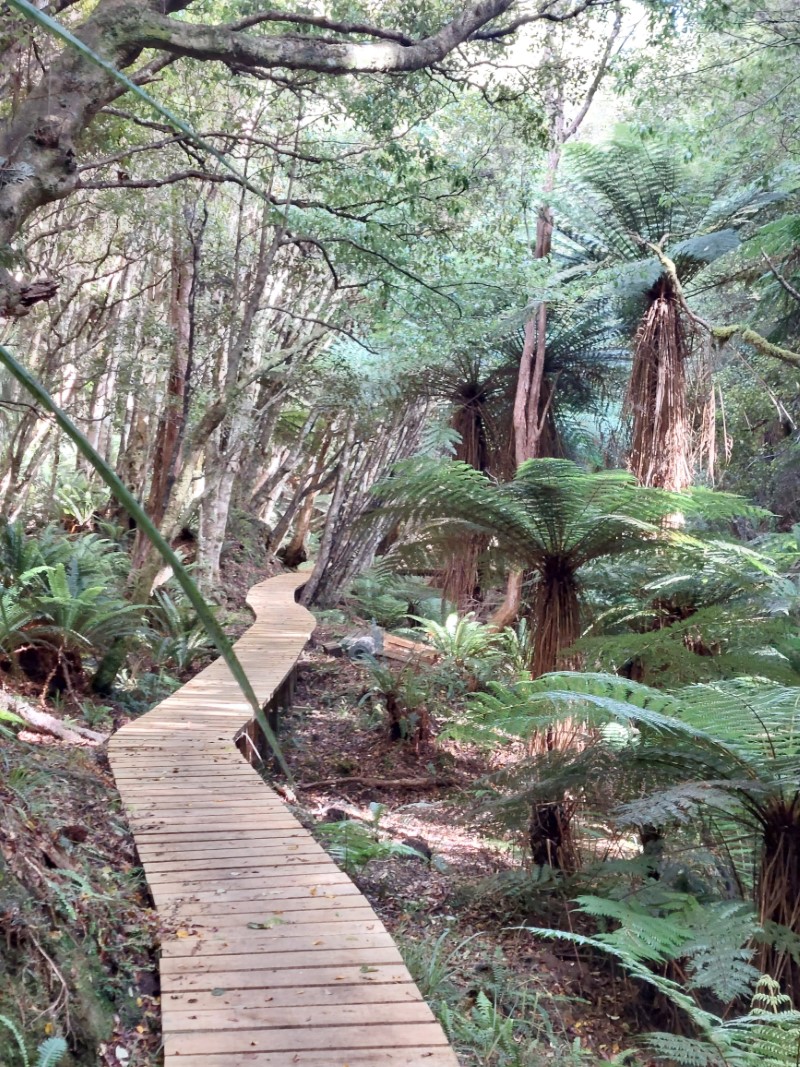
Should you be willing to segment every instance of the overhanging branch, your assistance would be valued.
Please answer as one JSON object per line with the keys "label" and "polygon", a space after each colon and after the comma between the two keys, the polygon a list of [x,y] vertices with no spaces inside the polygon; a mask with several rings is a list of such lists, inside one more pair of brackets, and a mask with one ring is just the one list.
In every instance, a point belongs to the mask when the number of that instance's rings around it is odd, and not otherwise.
{"label": "overhanging branch", "polygon": [[[470,40],[484,27],[514,7],[516,0],[476,0],[434,34],[417,42],[407,43],[390,31],[379,31],[382,39],[373,41],[331,41],[299,36],[260,36],[232,27],[177,21],[153,11],[143,11],[138,24],[132,31],[137,45],[201,60],[214,60],[243,69],[267,69],[277,67],[331,74],[400,72],[425,69],[439,62],[460,45]],[[539,8],[538,18],[552,18],[552,1]],[[585,0],[578,7],[582,10],[603,0]]]}

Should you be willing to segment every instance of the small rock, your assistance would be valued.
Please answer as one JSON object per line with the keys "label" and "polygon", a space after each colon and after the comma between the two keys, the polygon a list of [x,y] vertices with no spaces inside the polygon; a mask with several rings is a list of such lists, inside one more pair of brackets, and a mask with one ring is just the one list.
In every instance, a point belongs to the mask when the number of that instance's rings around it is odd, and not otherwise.
{"label": "small rock", "polygon": [[406,846],[412,848],[428,861],[432,861],[433,855],[432,850],[426,841],[420,837],[410,837],[402,839],[401,843]]}
{"label": "small rock", "polygon": [[158,976],[154,972],[145,971],[138,974],[136,983],[139,994],[145,996],[158,996],[160,993],[160,982]]}
{"label": "small rock", "polygon": [[337,822],[346,821],[349,817],[347,813],[342,809],[334,807],[327,809],[324,815],[324,822]]}

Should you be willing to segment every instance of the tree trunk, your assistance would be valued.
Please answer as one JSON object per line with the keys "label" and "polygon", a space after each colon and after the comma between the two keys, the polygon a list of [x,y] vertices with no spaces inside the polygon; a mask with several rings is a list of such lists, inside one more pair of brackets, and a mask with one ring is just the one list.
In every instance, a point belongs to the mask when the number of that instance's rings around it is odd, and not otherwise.
{"label": "tree trunk", "polygon": [[221,469],[212,476],[210,485],[207,489],[200,506],[199,541],[197,563],[197,583],[203,594],[216,599],[220,584],[220,559],[227,527],[231,501],[237,469],[227,456]]}
{"label": "tree trunk", "polygon": [[[179,453],[185,428],[186,410],[185,400],[189,383],[188,372],[191,356],[192,323],[191,298],[194,289],[196,260],[193,245],[177,222],[173,229],[169,323],[172,333],[171,361],[166,386],[166,394],[156,430],[150,488],[145,507],[146,512],[156,527],[161,528],[168,504],[170,492],[175,479]],[[131,570],[135,573],[144,567],[153,550],[147,538],[139,530],[132,551]]]}
{"label": "tree trunk", "polygon": [[279,553],[283,562],[287,567],[294,568],[305,562],[308,558],[306,544],[311,524],[317,492],[310,492],[305,497],[296,518],[295,527],[291,538],[287,544]]}
{"label": "tree trunk", "polygon": [[555,558],[547,561],[536,584],[531,615],[533,628],[534,654],[530,670],[534,678],[559,668],[562,651],[576,641],[580,635],[581,623],[580,603],[578,586],[574,572],[570,565],[561,559]]}
{"label": "tree trunk", "polygon": [[[800,808],[796,796],[793,801],[777,799],[766,809],[763,831],[762,850],[756,888],[759,918],[762,923],[774,923],[786,928],[796,936],[800,936]],[[787,952],[766,946],[762,951],[762,965],[767,973],[780,982],[784,989],[792,998],[795,1007],[800,1006],[800,966]]]}
{"label": "tree trunk", "polygon": [[642,485],[679,491],[691,484],[690,431],[686,393],[686,363],[689,353],[689,343],[681,316],[679,301],[668,277],[662,277],[650,295],[650,303],[635,338],[633,365],[627,401],[633,420],[630,468]]}
{"label": "tree trunk", "polygon": [[[548,389],[543,389],[546,354],[547,311],[546,302],[540,301],[534,316],[526,323],[525,340],[516,389],[513,419],[514,452],[517,465],[540,455],[541,437],[551,410],[555,392],[555,383]],[[556,84],[547,99],[551,144],[542,188],[543,198],[537,217],[534,259],[547,258],[551,252],[554,220],[548,197],[555,187],[564,146],[578,131],[586,117],[607,70],[613,47],[621,29],[621,11],[618,10],[591,82],[587,88],[581,105],[571,121],[567,124],[565,109],[566,104],[563,86]],[[522,575],[510,574],[504,602],[492,619],[495,625],[509,625],[515,621],[521,609]],[[546,50],[553,58],[555,68],[562,60],[551,33],[546,43]]]}
{"label": "tree trunk", "polygon": [[315,597],[333,550],[335,532],[344,501],[347,478],[356,436],[355,425],[352,421],[348,428],[331,501],[326,518],[318,555],[313,571],[301,594],[301,603],[307,606],[315,601]]}
{"label": "tree trunk", "polygon": [[[468,608],[472,602],[481,599],[479,561],[487,546],[487,539],[479,534],[465,537],[463,546],[452,555],[436,583],[441,585],[444,598],[453,603],[461,610]],[[455,452],[455,459],[468,463],[477,470],[485,472],[489,465],[489,453],[487,436],[482,409],[486,396],[479,395],[462,395],[457,402],[458,406],[452,421],[452,427],[459,433],[460,439]]]}

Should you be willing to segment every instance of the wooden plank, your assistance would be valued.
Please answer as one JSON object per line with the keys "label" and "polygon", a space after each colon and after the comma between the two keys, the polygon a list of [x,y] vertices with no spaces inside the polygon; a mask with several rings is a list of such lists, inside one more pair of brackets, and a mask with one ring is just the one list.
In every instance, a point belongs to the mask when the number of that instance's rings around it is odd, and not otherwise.
{"label": "wooden plank", "polygon": [[[360,907],[344,908],[333,906],[326,909],[321,908],[286,912],[282,909],[277,913],[267,908],[255,909],[252,914],[215,914],[207,916],[199,916],[193,911],[188,911],[183,919],[180,913],[170,917],[169,922],[174,928],[187,930],[190,936],[197,934],[205,936],[237,932],[250,928],[251,923],[268,925],[278,921],[286,929],[325,932],[349,923],[348,929],[369,931],[377,928],[375,924],[379,921],[374,911],[366,904]],[[165,928],[168,922],[165,918],[163,924]]]}
{"label": "wooden plank", "polygon": [[255,800],[233,796],[216,799],[207,798],[194,803],[188,803],[177,789],[170,800],[165,797],[157,804],[141,801],[131,803],[131,814],[139,819],[164,817],[179,823],[182,816],[209,815],[215,818],[229,814],[256,815],[266,815],[271,818],[290,818],[294,822],[294,817],[279,800],[262,797]]}
{"label": "wooden plank", "polygon": [[179,1053],[182,1058],[191,1054],[238,1053],[265,1051],[274,1052],[319,1051],[362,1048],[377,1049],[428,1046],[447,1046],[447,1039],[436,1021],[407,1024],[356,1025],[307,1027],[242,1031],[220,1030],[165,1035],[165,1057]]}
{"label": "wooden plank", "polygon": [[229,911],[234,903],[239,902],[257,903],[262,902],[289,901],[293,896],[321,902],[327,899],[341,899],[342,895],[350,891],[354,897],[359,892],[346,875],[339,873],[314,878],[312,885],[301,885],[291,879],[288,884],[277,883],[235,886],[223,893],[198,891],[196,887],[192,890],[181,893],[159,889],[158,894],[169,905],[212,902],[217,907]]}
{"label": "wooden plank", "polygon": [[281,898],[282,891],[298,887],[302,890],[304,882],[306,891],[310,896],[322,898],[329,887],[338,889],[347,879],[346,874],[322,873],[309,876],[288,872],[267,880],[250,877],[243,879],[232,879],[224,885],[214,882],[186,883],[182,882],[164,883],[151,882],[150,887],[157,906],[178,901],[216,901],[221,908],[227,908],[230,901],[252,899],[260,894],[266,900],[266,894],[271,891],[274,897]]}
{"label": "wooden plank", "polygon": [[234,840],[228,835],[203,836],[198,841],[195,836],[188,839],[173,836],[165,841],[151,840],[139,842],[137,847],[141,856],[156,861],[173,857],[191,859],[211,855],[216,851],[239,853],[248,856],[258,855],[262,852],[280,848],[290,851],[305,851],[306,847],[317,844],[305,829],[283,829],[279,831],[268,830],[252,832],[246,835],[238,835]]}
{"label": "wooden plank", "polygon": [[162,1000],[162,1013],[166,1021],[167,1015],[183,1016],[195,1012],[232,1009],[240,1012],[267,1005],[271,1008],[300,1007],[308,1005],[381,1004],[403,1002],[422,1002],[422,996],[413,982],[395,983],[367,983],[362,981],[358,984],[343,984],[280,988],[261,990],[198,991],[194,993],[171,994]]}
{"label": "wooden plank", "polygon": [[313,1051],[303,1050],[294,1051],[288,1059],[286,1052],[267,1052],[221,1053],[210,1055],[166,1055],[164,1067],[458,1067],[458,1061],[451,1049],[444,1047],[432,1049],[428,1046],[414,1048],[392,1049],[362,1049]]}
{"label": "wooden plank", "polygon": [[254,879],[258,879],[268,886],[273,880],[289,878],[294,881],[299,873],[305,880],[313,880],[319,875],[329,873],[331,862],[324,857],[314,856],[309,857],[295,856],[286,858],[277,858],[272,864],[266,859],[261,863],[203,869],[190,870],[182,872],[153,870],[147,866],[148,882],[154,887],[162,888],[166,886],[177,884],[208,889],[212,882],[214,886],[228,888],[233,881],[236,885]]}
{"label": "wooden plank", "polygon": [[203,991],[222,996],[229,991],[257,990],[268,993],[277,988],[310,988],[314,986],[406,983],[412,981],[404,965],[400,963],[359,965],[351,963],[347,965],[317,965],[310,967],[304,965],[275,969],[263,963],[259,966],[253,965],[243,970],[204,972],[197,971],[177,974],[162,973],[162,998],[184,993],[188,995]]}
{"label": "wooden plank", "polygon": [[311,895],[306,887],[288,887],[263,891],[261,895],[233,901],[226,897],[224,912],[221,916],[218,901],[203,901],[191,900],[187,902],[176,901],[161,913],[168,921],[172,916],[193,914],[200,921],[216,916],[222,917],[249,916],[255,914],[291,916],[295,913],[334,909],[372,908],[352,883],[348,881],[332,888],[331,892],[324,891]]}
{"label": "wooden plank", "polygon": [[163,957],[161,961],[161,972],[165,977],[210,975],[218,972],[229,973],[254,968],[277,970],[317,967],[343,967],[354,964],[366,968],[376,965],[403,965],[401,956],[395,946],[391,944],[386,946],[371,948],[350,947],[334,949],[311,948],[305,951],[272,952],[251,954],[247,951],[197,959],[193,957]]}
{"label": "wooden plank", "polygon": [[215,829],[211,830],[196,829],[180,833],[166,834],[162,836],[156,834],[137,837],[137,846],[145,855],[148,849],[161,849],[172,846],[177,850],[184,847],[200,848],[207,844],[209,848],[227,844],[234,840],[252,842],[255,848],[259,841],[296,840],[310,835],[296,823],[293,827],[251,829],[233,836],[228,831]]}
{"label": "wooden plank", "polygon": [[364,1025],[429,1023],[435,1020],[429,1007],[423,1001],[391,1001],[387,1002],[350,1003],[333,1005],[323,1003],[314,1004],[256,1007],[238,1010],[217,1008],[177,1012],[169,1011],[165,1014],[166,1029],[174,1034],[224,1030],[254,1030],[299,1027],[342,1027]]}
{"label": "wooden plank", "polygon": [[376,950],[389,947],[395,950],[392,938],[376,920],[370,924],[373,928],[372,932],[338,931],[331,933],[308,933],[294,929],[287,930],[281,926],[265,930],[243,930],[241,934],[228,932],[220,937],[204,936],[167,941],[162,944],[162,959],[176,960],[187,957],[197,960],[204,960],[223,956],[257,954],[265,956],[270,963],[274,956],[292,953],[335,952],[353,950]]}
{"label": "wooden plank", "polygon": [[178,851],[168,848],[151,852],[146,858],[148,868],[158,871],[173,870],[184,870],[236,863],[244,863],[273,855],[315,855],[323,857],[327,855],[318,843],[310,838],[292,844],[285,839],[279,840],[268,838],[259,844],[251,840],[244,846],[219,842],[219,849],[205,848],[200,850]]}
{"label": "wooden plank", "polygon": [[234,924],[220,926],[215,919],[210,923],[191,922],[185,926],[178,927],[181,931],[181,938],[172,942],[165,932],[162,939],[165,954],[170,954],[167,950],[168,946],[173,949],[173,954],[181,954],[185,945],[190,944],[183,954],[195,954],[190,942],[200,940],[204,946],[220,945],[231,946],[237,938],[244,939],[247,947],[254,947],[257,942],[268,941],[270,933],[274,934],[273,942],[282,939],[284,948],[289,937],[302,937],[313,947],[323,944],[326,938],[336,936],[350,939],[351,935],[368,935],[385,931],[379,919],[374,913],[363,912],[338,918],[331,916],[312,921],[288,923],[281,917],[264,918],[251,920],[245,925],[239,916]]}
{"label": "wooden plank", "polygon": [[310,863],[302,868],[298,865],[279,867],[271,871],[259,872],[252,874],[239,873],[238,869],[213,879],[211,885],[205,885],[206,878],[197,878],[191,870],[184,878],[176,878],[172,874],[162,877],[153,879],[153,885],[161,890],[172,888],[177,889],[184,888],[190,893],[225,892],[230,889],[245,889],[251,886],[256,889],[267,889],[283,885],[300,886],[307,886],[309,894],[314,888],[319,892],[319,886],[328,886],[348,876],[332,866],[331,861],[316,863]]}
{"label": "wooden plank", "polygon": [[234,834],[243,828],[248,829],[270,830],[293,829],[298,823],[290,816],[280,818],[267,815],[259,816],[255,815],[238,818],[231,814],[212,818],[200,817],[192,818],[186,815],[179,823],[161,819],[153,820],[146,820],[135,826],[134,836],[174,838],[184,837],[189,834],[202,832],[204,828],[221,833]]}

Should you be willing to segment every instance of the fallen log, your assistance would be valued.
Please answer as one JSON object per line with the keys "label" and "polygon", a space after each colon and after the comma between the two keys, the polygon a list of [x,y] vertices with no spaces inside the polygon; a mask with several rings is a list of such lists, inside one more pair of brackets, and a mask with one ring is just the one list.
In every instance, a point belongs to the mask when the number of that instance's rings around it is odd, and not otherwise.
{"label": "fallen log", "polygon": [[35,708],[20,698],[7,692],[0,692],[0,708],[16,716],[36,732],[43,733],[74,744],[84,744],[88,742],[94,745],[102,744],[107,741],[109,735],[101,734],[76,724],[67,724],[50,714]]}
{"label": "fallen log", "polygon": [[395,661],[406,662],[417,660],[431,664],[437,663],[441,656],[438,651],[425,644],[390,634],[385,634],[383,643],[382,656]]}
{"label": "fallen log", "polygon": [[298,784],[297,789],[307,790],[330,785],[337,785],[351,783],[374,788],[425,789],[441,788],[453,785],[455,781],[450,778],[403,778],[387,779],[368,776],[346,775],[308,783]]}

